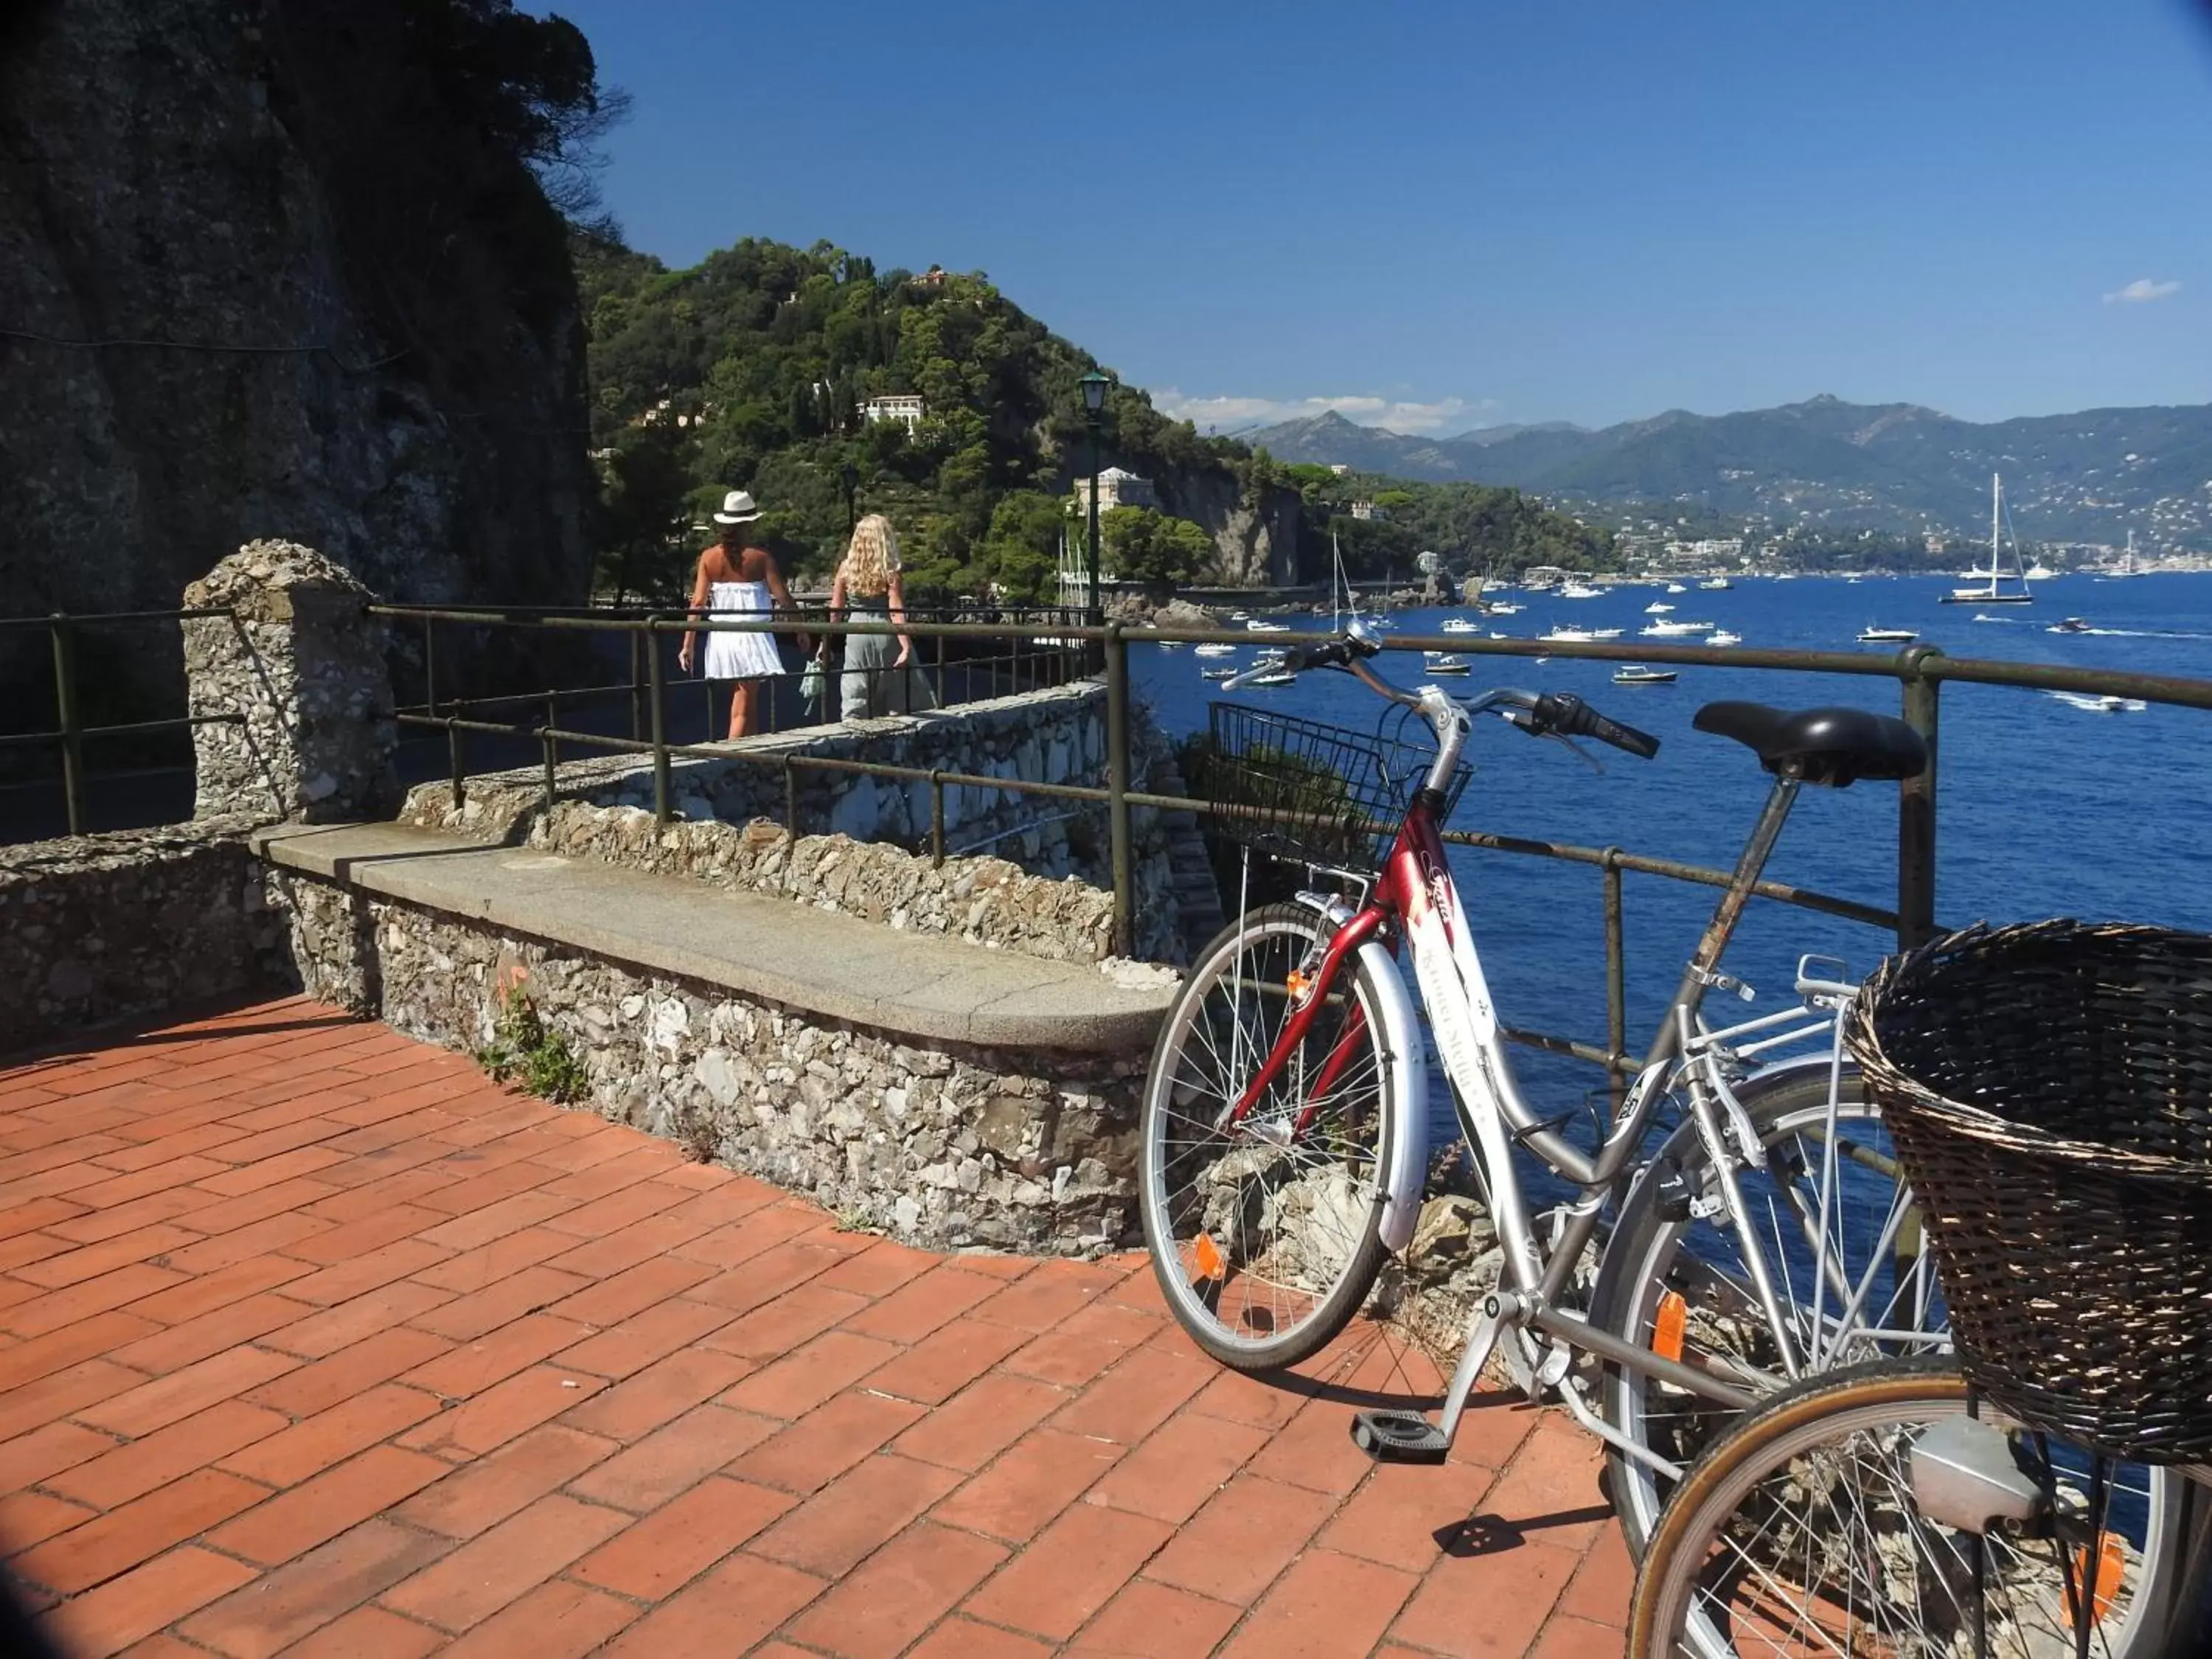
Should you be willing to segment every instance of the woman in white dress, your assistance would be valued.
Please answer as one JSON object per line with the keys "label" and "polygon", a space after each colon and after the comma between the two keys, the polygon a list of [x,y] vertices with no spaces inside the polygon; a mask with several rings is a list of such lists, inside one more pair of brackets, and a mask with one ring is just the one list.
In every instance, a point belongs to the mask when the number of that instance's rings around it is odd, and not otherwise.
{"label": "woman in white dress", "polygon": [[[721,538],[701,556],[690,604],[691,613],[719,617],[762,615],[792,607],[791,597],[773,556],[767,550],[747,544],[745,528],[761,516],[752,497],[740,490],[729,492],[714,520],[724,527]],[[702,673],[708,681],[734,681],[728,736],[734,740],[762,729],[760,696],[763,678],[784,672],[774,635],[764,631],[708,631]],[[683,672],[691,672],[698,631],[685,633],[678,658]]]}

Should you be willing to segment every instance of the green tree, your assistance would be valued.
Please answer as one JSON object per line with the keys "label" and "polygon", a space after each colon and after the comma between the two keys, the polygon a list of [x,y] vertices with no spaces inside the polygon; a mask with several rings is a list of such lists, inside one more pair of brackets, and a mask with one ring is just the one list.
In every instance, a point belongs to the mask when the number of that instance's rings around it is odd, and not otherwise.
{"label": "green tree", "polygon": [[1102,569],[1121,578],[1155,585],[1176,585],[1192,580],[1209,562],[1216,550],[1212,538],[1199,525],[1145,507],[1116,507],[1101,514],[1100,534],[1104,550]]}

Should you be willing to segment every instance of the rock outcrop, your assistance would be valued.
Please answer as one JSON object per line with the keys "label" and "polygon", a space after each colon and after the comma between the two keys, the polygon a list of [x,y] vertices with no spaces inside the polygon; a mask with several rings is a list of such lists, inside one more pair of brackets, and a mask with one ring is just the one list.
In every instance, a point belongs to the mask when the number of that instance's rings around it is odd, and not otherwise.
{"label": "rock outcrop", "polygon": [[588,576],[581,520],[591,486],[583,434],[582,343],[562,222],[520,161],[501,152],[407,55],[431,51],[396,7],[328,6],[311,0],[27,0],[0,17],[0,605],[15,613],[174,606],[188,580],[244,542],[272,536],[312,544],[389,598],[580,601]]}

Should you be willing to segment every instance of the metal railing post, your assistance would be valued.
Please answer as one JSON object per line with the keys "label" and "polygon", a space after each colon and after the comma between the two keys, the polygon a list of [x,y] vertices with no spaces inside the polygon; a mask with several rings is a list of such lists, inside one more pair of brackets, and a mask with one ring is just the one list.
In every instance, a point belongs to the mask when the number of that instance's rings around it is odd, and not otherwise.
{"label": "metal railing post", "polygon": [[942,867],[945,857],[945,817],[944,775],[941,769],[933,770],[929,778],[931,794],[931,831],[930,839],[933,867]]}
{"label": "metal railing post", "polygon": [[82,728],[78,705],[74,633],[66,617],[57,612],[50,621],[56,689],[58,723],[60,731],[64,794],[68,832],[72,836],[83,834],[85,817]]}
{"label": "metal railing post", "polygon": [[1903,717],[1921,736],[1927,748],[1928,763],[1922,775],[1900,783],[1899,812],[1898,896],[1898,939],[1900,949],[1910,949],[1935,936],[1940,681],[1926,674],[1923,666],[1927,659],[1943,655],[1939,647],[1922,644],[1899,654]]}
{"label": "metal railing post", "polygon": [[1127,648],[1121,636],[1122,624],[1117,622],[1108,625],[1103,644],[1107,696],[1107,751],[1110,857],[1113,887],[1113,928],[1115,953],[1127,957],[1133,954],[1133,854],[1128,801],[1128,725]]}
{"label": "metal railing post", "polygon": [[[634,629],[629,632],[630,667],[630,737],[633,741],[641,740],[644,735],[646,692],[640,633]],[[648,635],[645,644],[652,642]]]}
{"label": "metal railing post", "polygon": [[650,714],[654,811],[657,822],[665,826],[670,817],[670,776],[665,726],[665,672],[658,634],[654,629],[655,617],[649,614],[646,620],[645,640],[649,681]]}
{"label": "metal railing post", "polygon": [[438,712],[438,703],[434,645],[435,618],[426,616],[424,621],[422,651],[425,678],[425,697],[426,711],[434,717]]}
{"label": "metal railing post", "polygon": [[458,813],[465,805],[465,793],[463,747],[465,736],[454,716],[447,716],[447,729],[449,743],[450,798],[452,808]]}
{"label": "metal railing post", "polygon": [[1607,958],[1607,988],[1609,1091],[1616,1115],[1626,1098],[1626,1079],[1618,1067],[1626,1057],[1626,1020],[1621,872],[1618,846],[1603,849],[1601,870]]}
{"label": "metal railing post", "polygon": [[555,734],[558,726],[558,695],[555,692],[547,696],[544,726],[541,730],[543,755],[544,809],[549,815],[555,805],[558,757],[557,739]]}

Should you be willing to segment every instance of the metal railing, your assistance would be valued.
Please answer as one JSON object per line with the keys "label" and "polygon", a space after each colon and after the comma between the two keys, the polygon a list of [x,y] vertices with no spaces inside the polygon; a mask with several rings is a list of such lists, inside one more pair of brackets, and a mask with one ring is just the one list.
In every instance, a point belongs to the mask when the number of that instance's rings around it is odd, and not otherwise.
{"label": "metal railing", "polygon": [[213,724],[242,724],[246,716],[235,711],[90,726],[83,722],[76,649],[79,635],[90,629],[180,623],[195,618],[233,617],[228,608],[204,608],[0,618],[0,630],[45,629],[50,635],[57,723],[54,730],[0,734],[0,750],[54,745],[60,756],[62,792],[69,835],[87,833],[86,786],[91,776],[86,756],[87,739],[149,735]]}
{"label": "metal railing", "polygon": [[[781,769],[787,835],[798,835],[798,772],[811,768],[927,785],[932,800],[930,854],[945,857],[945,788],[963,787],[1103,805],[1108,821],[1115,950],[1127,954],[1132,943],[1132,808],[1193,811],[1203,817],[1271,816],[1261,809],[1139,791],[1129,787],[1130,647],[1147,644],[1255,643],[1250,632],[1053,622],[1054,650],[1081,649],[1106,693],[1107,765],[1103,786],[1034,781],[853,759],[668,741],[661,635],[696,629],[854,635],[902,631],[900,626],[781,614],[767,620],[702,619],[665,612],[623,617],[386,605],[370,609],[392,622],[622,630],[632,637],[634,659],[643,657],[644,727],[625,738],[562,726],[553,716],[538,724],[482,722],[432,702],[401,712],[402,725],[446,731],[453,747],[452,781],[457,803],[465,785],[459,736],[474,731],[536,738],[544,749],[546,798],[554,794],[559,745],[651,756],[655,814],[665,823],[671,812],[670,759],[689,756]],[[1923,737],[1930,759],[1924,773],[1899,786],[1894,903],[1883,906],[1767,878],[1753,889],[1757,896],[1881,928],[1908,946],[1935,933],[1941,688],[1951,682],[2124,696],[2172,706],[2212,710],[2212,681],[1948,656],[1934,645],[1912,645],[1892,655],[1806,650],[1565,642],[1393,634],[1384,648],[1410,653],[1448,651],[1463,657],[1553,657],[1843,675],[1896,683],[1904,719]],[[1621,876],[1631,872],[1720,889],[1730,883],[1730,871],[1635,852],[1454,829],[1443,839],[1455,844],[1589,866],[1600,871],[1606,935],[1607,1027],[1604,1046],[1519,1030],[1515,1040],[1628,1073]],[[902,628],[919,641],[988,641],[1035,635],[1036,624],[921,620],[919,613]]]}

